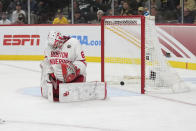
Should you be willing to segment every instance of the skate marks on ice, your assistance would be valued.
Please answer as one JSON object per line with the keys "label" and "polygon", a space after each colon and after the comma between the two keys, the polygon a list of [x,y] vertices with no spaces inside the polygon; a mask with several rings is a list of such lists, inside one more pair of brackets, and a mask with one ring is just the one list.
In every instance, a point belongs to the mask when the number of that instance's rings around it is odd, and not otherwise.
{"label": "skate marks on ice", "polygon": [[33,72],[42,74],[41,73],[41,71],[29,68],[15,65],[11,64],[8,64],[0,62],[1,64],[0,65],[3,66],[14,68],[23,70]]}
{"label": "skate marks on ice", "polygon": [[190,91],[188,92],[173,94],[148,94],[148,96],[153,97],[157,99],[160,99],[168,101],[182,104],[190,106],[192,106],[196,107],[196,100],[195,102],[196,98],[196,77],[192,76],[194,77],[189,76],[191,77],[182,77],[182,78],[185,82],[190,88]]}
{"label": "skate marks on ice", "polygon": [[[0,119],[0,124],[4,124],[6,126],[10,126],[7,128],[9,131],[13,129],[13,130],[17,128],[16,127],[20,129],[21,131],[21,129],[25,129],[26,127],[29,128],[35,128],[36,126],[36,130],[39,129],[47,129],[47,130],[55,128],[55,130],[66,130],[83,131],[125,131],[127,130],[116,129],[100,127],[92,126],[79,125],[75,124],[77,125],[71,124],[66,124],[62,122],[60,123],[51,122],[35,121],[36,120],[31,121],[27,120],[28,121],[22,120],[6,120],[6,121],[2,119]],[[1,126],[0,128],[1,130]],[[5,131],[7,131],[6,129]]]}
{"label": "skate marks on ice", "polygon": [[158,99],[160,99],[168,101],[177,103],[182,104],[193,106],[195,106],[196,108],[196,104],[189,102],[187,102],[185,101],[172,98],[164,97],[165,96],[152,95],[148,95],[148,96]]}

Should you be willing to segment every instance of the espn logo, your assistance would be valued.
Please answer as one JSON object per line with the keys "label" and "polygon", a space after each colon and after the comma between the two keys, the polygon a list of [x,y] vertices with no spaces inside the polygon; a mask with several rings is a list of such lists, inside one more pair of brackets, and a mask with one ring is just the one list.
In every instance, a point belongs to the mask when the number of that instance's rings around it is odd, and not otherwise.
{"label": "espn logo", "polygon": [[26,44],[30,44],[28,45],[32,46],[34,45],[39,46],[40,42],[40,35],[4,35],[3,44],[5,46],[9,46],[14,45],[18,46],[20,45],[24,46]]}

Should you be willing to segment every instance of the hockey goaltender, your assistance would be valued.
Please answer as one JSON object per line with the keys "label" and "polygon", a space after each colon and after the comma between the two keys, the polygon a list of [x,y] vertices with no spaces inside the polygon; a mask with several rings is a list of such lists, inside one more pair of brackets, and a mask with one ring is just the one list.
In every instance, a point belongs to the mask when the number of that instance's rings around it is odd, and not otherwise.
{"label": "hockey goaltender", "polygon": [[47,43],[46,41],[47,46],[44,52],[45,56],[44,60],[41,62],[40,66],[42,71],[41,76],[41,92],[42,96],[48,99],[49,101],[64,102],[82,101],[100,99],[106,99],[107,95],[107,90],[105,82],[86,82],[86,70],[87,64],[85,60],[85,55],[81,45],[77,39],[64,35],[60,32],[54,31],[50,31],[47,38]]}

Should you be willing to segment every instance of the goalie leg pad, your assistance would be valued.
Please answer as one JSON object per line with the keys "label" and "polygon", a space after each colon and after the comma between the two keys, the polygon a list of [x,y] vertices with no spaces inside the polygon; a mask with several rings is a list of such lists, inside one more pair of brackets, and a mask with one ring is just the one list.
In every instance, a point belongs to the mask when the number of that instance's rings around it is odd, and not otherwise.
{"label": "goalie leg pad", "polygon": [[65,84],[63,83],[59,85],[59,102],[66,102],[81,101],[92,100],[101,99],[103,100],[107,98],[107,90],[106,83],[104,82],[86,82],[84,83],[67,83]]}
{"label": "goalie leg pad", "polygon": [[60,81],[57,79],[56,78],[54,74],[55,73],[51,73],[50,75],[49,73],[49,80],[51,81],[52,85],[52,89],[49,90],[48,88],[48,93],[49,93],[53,96],[49,96],[52,98],[48,98],[51,102],[53,98],[53,101],[59,101],[59,84],[63,82],[61,81]]}
{"label": "goalie leg pad", "polygon": [[56,82],[57,87],[55,89],[54,84],[50,83],[52,84],[48,84],[48,100],[50,101],[54,101],[58,102],[59,100],[59,83],[62,83],[59,81]]}
{"label": "goalie leg pad", "polygon": [[42,84],[41,89],[41,94],[42,96],[47,98],[48,96],[48,87],[53,85],[50,83],[45,82],[45,83]]}
{"label": "goalie leg pad", "polygon": [[48,100],[53,102],[53,85],[51,83],[48,87],[48,95],[47,93],[48,97]]}

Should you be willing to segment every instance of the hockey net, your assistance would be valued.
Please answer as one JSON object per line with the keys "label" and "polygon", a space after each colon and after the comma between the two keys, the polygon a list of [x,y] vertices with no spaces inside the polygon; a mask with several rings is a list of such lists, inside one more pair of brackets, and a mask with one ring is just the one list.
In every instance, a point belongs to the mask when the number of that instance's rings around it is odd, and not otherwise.
{"label": "hockey net", "polygon": [[155,21],[153,16],[111,16],[107,17],[107,16],[102,18],[101,25],[101,39],[102,43],[101,52],[101,81],[107,81],[109,86],[119,86],[123,83],[125,88],[136,92],[147,93],[176,93],[189,91],[189,89],[184,82],[175,71],[171,68],[161,50],[159,41],[157,35],[155,25]]}

